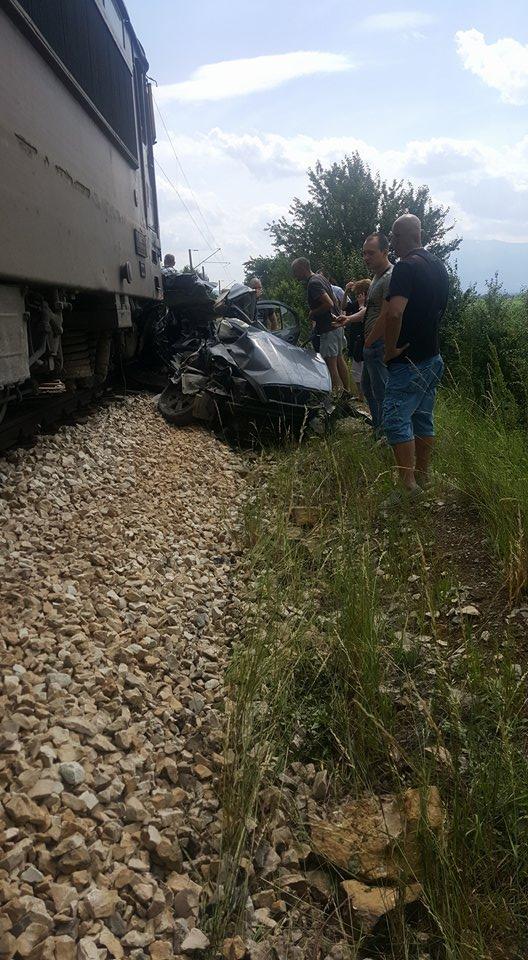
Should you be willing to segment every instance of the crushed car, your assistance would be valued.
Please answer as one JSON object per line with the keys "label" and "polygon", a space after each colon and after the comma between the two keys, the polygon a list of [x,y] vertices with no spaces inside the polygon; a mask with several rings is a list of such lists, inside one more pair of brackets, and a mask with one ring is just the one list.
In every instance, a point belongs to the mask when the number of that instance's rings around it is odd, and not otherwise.
{"label": "crushed car", "polygon": [[299,345],[300,321],[292,309],[277,301],[257,300],[255,290],[237,283],[217,298],[213,286],[195,275],[164,271],[166,311],[157,328],[158,348],[170,371],[169,382],[159,397],[158,408],[167,421],[180,426],[199,421],[226,428],[235,426],[238,433],[248,429],[259,432],[269,427],[282,433],[325,432],[333,418],[339,413],[331,396],[331,382],[327,366],[321,357]]}

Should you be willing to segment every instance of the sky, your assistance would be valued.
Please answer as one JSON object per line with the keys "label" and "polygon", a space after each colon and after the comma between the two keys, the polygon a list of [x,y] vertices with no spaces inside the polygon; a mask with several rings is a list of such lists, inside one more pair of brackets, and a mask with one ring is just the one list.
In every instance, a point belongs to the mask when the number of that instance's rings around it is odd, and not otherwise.
{"label": "sky", "polygon": [[525,0],[463,0],[433,0],[416,4],[387,0],[374,7],[337,0],[302,4],[288,0],[196,0],[192,5],[169,0],[126,0],[130,18],[149,59],[151,77],[156,81],[157,177],[163,250],[175,254],[178,267],[187,262],[190,247],[195,265],[221,247],[206,263],[210,279],[226,281],[242,279],[242,263],[251,256],[270,254],[272,247],[265,225],[287,212],[293,197],[307,198],[306,170],[319,160],[326,165],[357,149],[370,166],[388,179],[401,178],[428,185],[434,200],[448,206],[462,244],[456,259],[463,284],[476,283],[480,290],[496,270],[511,293],[528,284],[528,5]]}

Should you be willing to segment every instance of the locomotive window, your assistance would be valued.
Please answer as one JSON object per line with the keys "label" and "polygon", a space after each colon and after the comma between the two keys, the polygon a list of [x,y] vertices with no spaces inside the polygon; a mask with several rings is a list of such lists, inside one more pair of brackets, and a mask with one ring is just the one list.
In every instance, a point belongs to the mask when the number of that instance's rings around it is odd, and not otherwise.
{"label": "locomotive window", "polygon": [[93,0],[18,0],[49,44],[111,127],[123,142],[133,156],[137,158],[137,145],[132,76],[105,22]]}

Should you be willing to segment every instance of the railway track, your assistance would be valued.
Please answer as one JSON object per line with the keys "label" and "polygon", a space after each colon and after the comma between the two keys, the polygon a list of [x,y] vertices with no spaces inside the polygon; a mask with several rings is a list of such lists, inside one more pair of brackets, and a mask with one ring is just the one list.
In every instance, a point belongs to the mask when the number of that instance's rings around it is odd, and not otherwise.
{"label": "railway track", "polygon": [[107,388],[102,393],[100,388],[89,388],[56,395],[29,399],[17,405],[12,412],[8,412],[0,424],[0,453],[33,440],[39,435],[72,420],[89,410],[90,405],[111,401],[117,395]]}

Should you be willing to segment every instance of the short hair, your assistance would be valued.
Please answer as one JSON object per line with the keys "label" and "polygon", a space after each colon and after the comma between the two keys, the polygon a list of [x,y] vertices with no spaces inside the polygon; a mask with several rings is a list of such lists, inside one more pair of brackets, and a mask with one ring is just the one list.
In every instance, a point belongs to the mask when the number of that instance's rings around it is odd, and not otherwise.
{"label": "short hair", "polygon": [[257,285],[261,287],[263,286],[262,282],[259,277],[254,276],[249,280],[248,285],[250,287],[254,289]]}
{"label": "short hair", "polygon": [[366,237],[365,242],[369,241],[367,240],[377,239],[379,248],[381,252],[388,252],[390,246],[388,238],[384,233],[378,231],[372,233]]}
{"label": "short hair", "polygon": [[299,257],[294,260],[291,265],[293,269],[298,266],[311,271],[311,265],[309,260],[305,257]]}
{"label": "short hair", "polygon": [[167,267],[174,267],[175,265],[175,258],[173,254],[169,253],[165,255],[164,260],[164,266]]}
{"label": "short hair", "polygon": [[356,294],[358,293],[363,294],[368,294],[371,284],[371,280],[367,278],[355,282],[353,288],[353,293]]}

